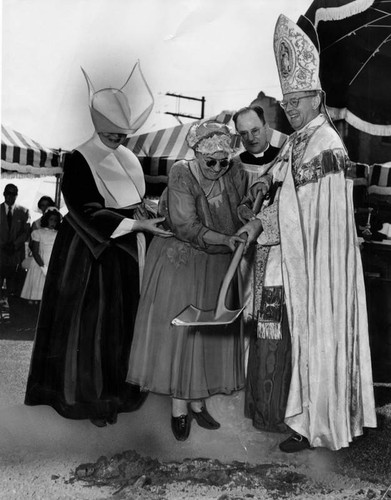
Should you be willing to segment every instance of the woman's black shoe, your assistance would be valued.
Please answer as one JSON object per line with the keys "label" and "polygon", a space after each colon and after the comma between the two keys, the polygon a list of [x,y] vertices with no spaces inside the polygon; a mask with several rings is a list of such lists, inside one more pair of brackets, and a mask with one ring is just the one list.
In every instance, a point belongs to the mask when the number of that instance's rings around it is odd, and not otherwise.
{"label": "woman's black shoe", "polygon": [[99,427],[103,427],[107,426],[107,422],[106,419],[100,418],[90,418],[90,422],[96,426]]}
{"label": "woman's black shoe", "polygon": [[213,430],[220,428],[220,424],[210,415],[205,406],[203,406],[200,411],[195,411],[190,407],[191,414],[197,422],[199,426],[200,426],[206,429],[215,429]]}
{"label": "woman's black shoe", "polygon": [[180,441],[185,441],[188,437],[190,433],[191,424],[190,415],[181,415],[178,417],[171,417],[171,427],[175,438]]}
{"label": "woman's black shoe", "polygon": [[114,425],[113,424],[117,423],[117,414],[113,414],[106,418],[108,424]]}

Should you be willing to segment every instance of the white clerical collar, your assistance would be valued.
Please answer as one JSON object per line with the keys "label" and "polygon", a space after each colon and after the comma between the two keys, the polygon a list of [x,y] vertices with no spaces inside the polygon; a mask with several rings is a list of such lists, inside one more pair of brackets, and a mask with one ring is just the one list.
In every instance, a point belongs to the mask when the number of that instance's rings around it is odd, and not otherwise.
{"label": "white clerical collar", "polygon": [[269,148],[269,144],[268,142],[265,148],[262,152],[254,154],[255,153],[251,153],[254,157],[259,158],[263,157],[265,153],[268,149]]}
{"label": "white clerical collar", "polygon": [[121,145],[116,149],[110,148],[103,144],[96,132],[86,143],[76,148],[85,158],[89,166],[98,190],[104,199],[106,207],[113,208],[124,208],[140,203],[145,193],[145,182],[142,168],[140,163],[136,156],[128,149]]}

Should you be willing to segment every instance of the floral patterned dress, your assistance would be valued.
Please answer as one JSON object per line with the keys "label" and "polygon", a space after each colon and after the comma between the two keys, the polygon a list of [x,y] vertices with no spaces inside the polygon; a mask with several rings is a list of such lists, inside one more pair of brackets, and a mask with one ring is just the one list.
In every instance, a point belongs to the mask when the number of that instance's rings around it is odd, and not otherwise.
{"label": "floral patterned dress", "polygon": [[[209,193],[205,194],[197,180],[198,164],[195,160],[190,162],[181,161],[175,164],[170,171],[168,187],[160,201],[160,210],[176,237],[166,239],[154,237],[148,251],[139,308],[137,315],[127,380],[138,385],[144,390],[183,399],[201,399],[218,393],[227,394],[244,387],[243,351],[240,330],[240,319],[229,325],[194,327],[172,326],[171,322],[189,303],[205,311],[216,307],[218,293],[232,256],[228,246],[207,245],[202,236],[210,229],[229,235],[234,234],[241,224],[237,217],[236,210],[245,189],[242,172],[234,165],[216,182]],[[239,304],[234,283],[231,287],[231,302],[226,305],[233,308]]]}

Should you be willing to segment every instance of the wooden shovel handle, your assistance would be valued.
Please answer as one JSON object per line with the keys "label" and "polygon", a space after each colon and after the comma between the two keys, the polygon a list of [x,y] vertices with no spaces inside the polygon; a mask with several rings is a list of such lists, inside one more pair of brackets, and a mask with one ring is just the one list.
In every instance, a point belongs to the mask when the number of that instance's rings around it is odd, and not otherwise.
{"label": "wooden shovel handle", "polygon": [[262,192],[260,191],[258,191],[252,210],[256,216],[259,211],[264,197]]}
{"label": "wooden shovel handle", "polygon": [[232,280],[242,257],[243,252],[245,243],[245,239],[244,241],[239,243],[234,253],[227,271],[220,288],[216,309],[216,316],[217,316],[227,310],[225,303],[226,298],[229,286]]}

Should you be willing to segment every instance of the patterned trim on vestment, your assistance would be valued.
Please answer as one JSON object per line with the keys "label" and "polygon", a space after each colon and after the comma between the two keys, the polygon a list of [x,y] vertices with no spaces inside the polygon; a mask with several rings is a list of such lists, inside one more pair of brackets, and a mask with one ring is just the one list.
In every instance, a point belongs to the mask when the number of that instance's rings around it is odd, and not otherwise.
{"label": "patterned trim on vestment", "polygon": [[[270,246],[266,246],[256,245],[254,264],[254,277],[253,281],[254,285],[254,305],[253,309],[255,322],[256,334],[258,338],[278,340],[282,338],[281,325],[281,315],[278,314],[278,300],[276,300],[276,295],[272,292],[277,288],[281,288],[281,290],[277,293],[281,299],[280,306],[282,305],[282,287],[268,287],[264,287],[264,281]],[[268,291],[273,293],[267,293]],[[277,304],[277,310],[275,307]]]}
{"label": "patterned trim on vestment", "polygon": [[262,221],[263,232],[261,236],[265,236],[265,239],[262,239],[262,244],[269,245],[276,245],[280,243],[280,236],[278,218],[278,203],[273,203],[272,205],[268,206],[261,211],[258,217]]}
{"label": "patterned trim on vestment", "polygon": [[259,311],[261,304],[262,295],[262,291],[266,269],[266,266],[270,249],[270,246],[266,246],[256,245],[255,252],[253,270],[254,268],[254,307],[253,309],[256,319],[258,319]]}
{"label": "patterned trim on vestment", "polygon": [[297,133],[291,138],[292,146],[291,145],[292,152],[292,170],[293,174],[301,168],[303,158],[308,145],[311,138],[316,129],[310,128],[301,133]]}
{"label": "patterned trim on vestment", "polygon": [[345,151],[342,149],[332,149],[326,150],[313,158],[307,163],[301,164],[297,161],[302,159],[299,153],[299,158],[295,156],[293,159],[292,168],[292,172],[296,189],[304,186],[309,183],[319,182],[318,181],[327,175],[346,171],[346,159],[347,159]]}
{"label": "patterned trim on vestment", "polygon": [[257,332],[257,337],[264,339],[281,340],[282,338],[281,324],[282,318],[283,296],[283,286],[264,286],[262,290],[261,306],[258,313]]}

